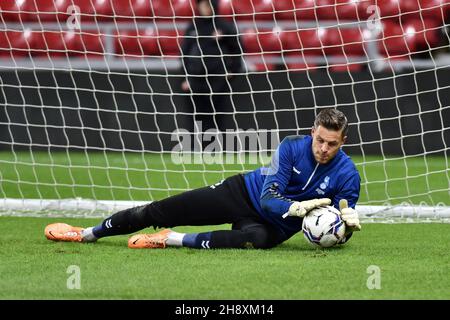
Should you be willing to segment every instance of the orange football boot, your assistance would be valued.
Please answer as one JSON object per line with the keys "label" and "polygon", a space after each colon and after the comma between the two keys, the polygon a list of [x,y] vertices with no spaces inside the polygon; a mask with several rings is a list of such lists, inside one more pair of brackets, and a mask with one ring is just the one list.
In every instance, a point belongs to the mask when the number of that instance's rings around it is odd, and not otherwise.
{"label": "orange football boot", "polygon": [[137,234],[132,236],[128,241],[128,248],[165,248],[169,233],[172,232],[170,229],[165,229],[153,234]]}
{"label": "orange football boot", "polygon": [[56,241],[82,242],[82,231],[85,229],[78,227],[74,227],[64,223],[55,223],[46,226],[45,231],[45,235],[47,239]]}

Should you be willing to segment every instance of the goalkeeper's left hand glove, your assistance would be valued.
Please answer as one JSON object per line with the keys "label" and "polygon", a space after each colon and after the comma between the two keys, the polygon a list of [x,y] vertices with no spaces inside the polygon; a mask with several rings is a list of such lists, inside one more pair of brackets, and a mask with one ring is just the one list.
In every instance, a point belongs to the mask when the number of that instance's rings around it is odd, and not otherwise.
{"label": "goalkeeper's left hand glove", "polygon": [[345,199],[341,199],[339,202],[339,207],[341,214],[342,219],[345,223],[347,228],[346,233],[349,233],[355,231],[360,231],[361,227],[358,214],[356,210],[348,207],[348,201]]}
{"label": "goalkeeper's left hand glove", "polygon": [[294,216],[302,218],[310,211],[315,208],[322,206],[330,205],[332,201],[328,198],[321,198],[319,199],[314,199],[302,201],[294,201],[290,206],[288,212],[287,212],[281,217],[285,218],[288,216]]}

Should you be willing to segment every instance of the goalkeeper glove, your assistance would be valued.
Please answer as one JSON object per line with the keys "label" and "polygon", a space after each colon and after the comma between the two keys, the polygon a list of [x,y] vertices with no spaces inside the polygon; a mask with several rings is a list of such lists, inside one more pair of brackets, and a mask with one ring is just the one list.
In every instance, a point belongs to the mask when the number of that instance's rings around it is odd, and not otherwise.
{"label": "goalkeeper glove", "polygon": [[347,229],[346,234],[347,232],[360,231],[361,227],[358,214],[356,210],[348,207],[348,201],[345,199],[341,199],[339,202],[339,208],[341,213],[341,217],[344,222],[345,222]]}
{"label": "goalkeeper glove", "polygon": [[322,198],[320,199],[315,199],[298,202],[298,201],[293,202],[289,208],[288,212],[286,212],[283,216],[284,219],[288,216],[294,216],[302,218],[310,211],[315,208],[322,206],[330,205],[332,201],[328,198]]}

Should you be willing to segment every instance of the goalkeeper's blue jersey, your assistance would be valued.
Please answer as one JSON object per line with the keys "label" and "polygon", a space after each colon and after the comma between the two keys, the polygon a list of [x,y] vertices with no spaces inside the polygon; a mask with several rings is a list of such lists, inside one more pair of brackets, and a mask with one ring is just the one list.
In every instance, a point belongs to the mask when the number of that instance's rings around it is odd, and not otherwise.
{"label": "goalkeeper's blue jersey", "polygon": [[288,136],[280,143],[273,157],[269,168],[260,168],[245,174],[245,182],[251,201],[256,209],[264,219],[277,227],[288,238],[301,230],[302,219],[295,217],[282,217],[288,210],[293,201],[300,201],[318,198],[330,198],[334,207],[339,208],[339,199],[347,199],[350,207],[354,208],[358,200],[360,191],[360,176],[352,160],[341,149],[331,161],[325,164],[317,163],[312,152],[312,136]]}

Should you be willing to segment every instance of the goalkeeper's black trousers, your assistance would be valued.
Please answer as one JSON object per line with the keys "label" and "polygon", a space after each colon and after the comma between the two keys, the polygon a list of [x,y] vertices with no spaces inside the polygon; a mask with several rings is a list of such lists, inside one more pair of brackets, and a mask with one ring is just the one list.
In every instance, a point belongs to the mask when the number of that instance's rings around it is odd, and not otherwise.
{"label": "goalkeeper's black trousers", "polygon": [[239,174],[228,178],[214,185],[189,191],[141,206],[128,209],[118,212],[103,221],[101,236],[108,236],[132,233],[148,227],[158,228],[163,227],[168,228],[178,226],[195,226],[232,224],[231,230],[211,231],[209,248],[272,248],[285,240],[284,236],[272,225],[262,219],[252,204],[247,192],[243,175]]}

